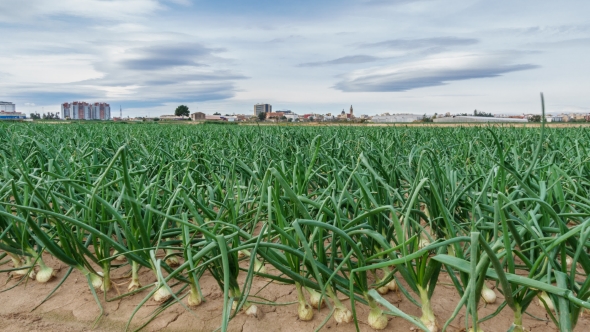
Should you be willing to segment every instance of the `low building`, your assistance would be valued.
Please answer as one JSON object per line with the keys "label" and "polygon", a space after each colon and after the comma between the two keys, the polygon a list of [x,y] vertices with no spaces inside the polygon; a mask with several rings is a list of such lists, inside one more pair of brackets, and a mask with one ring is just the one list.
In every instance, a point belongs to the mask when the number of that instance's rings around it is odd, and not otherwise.
{"label": "low building", "polygon": [[266,119],[281,119],[285,114],[282,112],[268,112],[270,113],[266,113]]}
{"label": "low building", "polygon": [[529,121],[526,119],[504,118],[487,117],[471,116],[455,116],[451,117],[436,118],[432,121],[438,123],[472,123],[476,122],[481,123],[488,123],[490,122],[499,123],[503,122],[508,123],[525,123]]}
{"label": "low building", "polygon": [[190,113],[190,117],[192,121],[204,121],[206,117],[205,113],[199,112],[195,112],[191,114]]}
{"label": "low building", "polygon": [[24,113],[14,112],[10,112],[0,111],[0,120],[22,120],[26,119],[26,115]]}
{"label": "low building", "polygon": [[175,121],[190,120],[190,118],[185,116],[167,115],[161,115],[159,118],[164,121]]}
{"label": "low building", "polygon": [[564,120],[562,116],[559,116],[547,115],[545,119],[547,123],[548,122],[563,122]]}
{"label": "low building", "polygon": [[0,120],[22,120],[26,119],[26,115],[23,113],[16,112],[16,107],[14,103],[8,102],[0,101]]}
{"label": "low building", "polygon": [[206,115],[205,120],[210,121],[224,121],[227,120],[223,117],[219,115]]}
{"label": "low building", "polygon": [[372,122],[377,123],[410,123],[419,120],[423,118],[423,115],[412,114],[406,113],[401,113],[403,114],[385,115],[373,116],[371,120]]}
{"label": "low building", "polygon": [[288,120],[290,119],[292,121],[296,121],[300,118],[299,117],[297,114],[293,113],[289,114],[285,114],[285,116]]}

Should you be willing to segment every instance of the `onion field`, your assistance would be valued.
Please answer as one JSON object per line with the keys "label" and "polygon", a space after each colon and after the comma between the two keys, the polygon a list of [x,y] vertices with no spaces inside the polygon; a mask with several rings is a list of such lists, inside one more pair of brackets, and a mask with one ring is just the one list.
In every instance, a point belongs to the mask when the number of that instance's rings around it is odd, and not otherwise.
{"label": "onion field", "polygon": [[[205,300],[199,283],[202,278],[214,278],[223,294],[222,315],[218,325],[222,332],[237,314],[255,320],[263,306],[281,305],[250,294],[254,278],[295,287],[298,301],[289,306],[302,322],[312,320],[318,312],[330,312],[327,319],[359,328],[359,319],[375,330],[394,330],[395,320],[407,320],[420,331],[443,331],[461,311],[466,317],[459,322],[467,331],[484,331],[480,324],[507,310],[514,319],[510,331],[524,331],[523,316],[532,305],[545,307],[548,323],[563,331],[573,331],[581,316],[590,306],[590,250],[590,131],[583,128],[456,127],[452,128],[259,126],[185,125],[104,123],[72,124],[0,124],[0,273],[10,274],[16,288],[32,282],[52,284],[51,298],[66,278],[84,277],[99,309],[103,302],[138,294],[143,298],[136,307],[159,303],[153,317],[177,304],[199,317],[199,307]],[[430,304],[441,277],[449,278],[457,299],[452,317],[440,317]],[[418,317],[403,311],[386,299],[387,292],[395,292],[420,309]],[[111,274],[116,270],[128,271],[123,293],[114,292]],[[51,256],[69,268],[57,278],[55,269],[43,260]],[[141,284],[138,271],[153,273],[156,283]],[[477,311],[486,303],[498,309],[485,316]],[[367,316],[359,316],[359,307],[369,308]],[[133,315],[129,316],[129,327],[136,328]]]}

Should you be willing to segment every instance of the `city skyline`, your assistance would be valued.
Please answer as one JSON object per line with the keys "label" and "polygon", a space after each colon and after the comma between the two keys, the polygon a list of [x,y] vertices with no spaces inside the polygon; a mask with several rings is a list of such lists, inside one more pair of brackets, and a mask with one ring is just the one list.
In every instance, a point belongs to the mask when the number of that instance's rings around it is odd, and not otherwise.
{"label": "city skyline", "polygon": [[519,2],[399,0],[300,2],[276,1],[272,2],[244,1],[135,0],[131,1],[68,0],[48,5],[39,0],[24,2],[8,0],[0,3],[0,32],[7,47],[0,49],[0,100],[14,101],[20,112],[58,112],[65,100],[100,100],[122,107],[126,116],[171,114],[178,104],[186,104],[192,112],[249,114],[256,103],[269,103],[276,109],[290,109],[297,113],[335,113],[353,103],[357,114],[470,112],[475,109],[493,113],[517,114],[539,112],[538,92],[545,91],[548,112],[590,112],[590,102],[584,87],[590,86],[590,66],[584,58],[590,46],[590,25],[586,17],[590,4],[582,1],[523,1]]}

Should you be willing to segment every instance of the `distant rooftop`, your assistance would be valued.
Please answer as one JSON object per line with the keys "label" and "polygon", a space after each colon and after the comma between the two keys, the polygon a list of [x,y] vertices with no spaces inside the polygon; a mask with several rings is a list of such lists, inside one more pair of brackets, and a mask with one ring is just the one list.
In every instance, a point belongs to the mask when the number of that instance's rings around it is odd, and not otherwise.
{"label": "distant rooftop", "polygon": [[432,120],[435,122],[528,122],[527,119],[503,118],[490,117],[468,116],[455,116],[451,117],[446,117],[436,118]]}

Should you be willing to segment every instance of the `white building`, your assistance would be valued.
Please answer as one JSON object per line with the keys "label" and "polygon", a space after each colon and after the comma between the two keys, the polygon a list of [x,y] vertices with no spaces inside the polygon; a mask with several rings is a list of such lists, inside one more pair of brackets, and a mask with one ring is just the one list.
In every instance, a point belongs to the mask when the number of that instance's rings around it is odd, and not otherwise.
{"label": "white building", "polygon": [[0,111],[3,112],[9,113],[16,112],[16,108],[14,103],[8,102],[0,101]]}
{"label": "white building", "polygon": [[455,116],[451,117],[445,117],[433,119],[433,122],[440,123],[468,123],[479,122],[484,123],[493,122],[497,123],[501,122],[520,123],[525,123],[529,121],[527,119],[505,118],[488,117],[470,116]]}
{"label": "white building", "polygon": [[374,116],[372,117],[371,121],[375,123],[394,123],[396,122],[407,123],[422,119],[423,115],[405,113],[403,114],[386,115]]}
{"label": "white building", "polygon": [[557,116],[547,115],[546,118],[546,122],[563,122],[563,117],[561,116]]}

